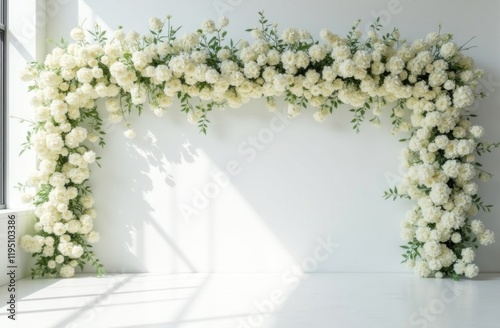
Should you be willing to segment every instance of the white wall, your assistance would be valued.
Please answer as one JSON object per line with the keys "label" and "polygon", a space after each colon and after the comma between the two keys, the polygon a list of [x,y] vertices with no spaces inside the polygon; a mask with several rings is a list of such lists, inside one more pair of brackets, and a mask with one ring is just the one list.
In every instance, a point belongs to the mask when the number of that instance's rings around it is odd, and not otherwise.
{"label": "white wall", "polygon": [[[264,148],[251,157],[247,140],[275,124],[275,115],[266,111],[261,101],[256,101],[240,109],[212,113],[208,136],[200,135],[195,126],[188,124],[176,105],[160,120],[147,111],[139,120],[135,115],[131,120],[139,137],[133,141],[125,140],[122,126],[109,127],[106,147],[102,152],[102,169],[94,168],[92,180],[99,217],[95,223],[103,238],[95,250],[109,271],[183,272],[188,271],[285,271],[295,264],[306,264],[314,270],[312,257],[321,243],[329,238],[340,246],[316,269],[321,272],[344,271],[407,271],[400,263],[399,223],[410,203],[385,201],[381,197],[383,190],[393,185],[398,174],[400,145],[390,133],[389,119],[378,129],[366,124],[359,135],[351,131],[349,113],[344,107],[322,124],[314,122],[311,111],[284,125],[284,130],[272,134]],[[70,29],[85,20],[88,29],[96,22],[107,28],[116,28],[122,24],[125,29],[146,33],[149,17],[173,15],[175,25],[182,25],[184,31],[194,31],[205,18],[217,19],[221,11],[231,20],[229,31],[233,38],[245,37],[243,30],[257,25],[257,12],[263,9],[271,21],[278,22],[282,28],[299,26],[317,34],[324,26],[344,36],[355,19],[361,18],[364,27],[379,14],[389,30],[397,26],[405,38],[413,40],[436,30],[440,22],[444,31],[453,33],[460,44],[475,36],[470,54],[487,73],[482,88],[491,94],[490,98],[481,102],[478,109],[481,115],[477,122],[485,126],[488,139],[500,140],[498,104],[500,100],[498,59],[500,55],[500,2],[442,1],[379,0],[373,1],[290,1],[201,0],[183,1],[81,0],[62,5],[48,23],[47,36],[53,38],[68,37]],[[214,182],[213,174],[222,170],[232,161],[237,161],[240,169],[200,213],[187,221],[178,208],[182,204],[191,205],[197,190],[202,190]],[[485,167],[497,176],[481,189],[484,200],[497,205],[492,213],[479,216],[500,236],[499,205],[499,152],[484,158]],[[480,250],[477,261],[483,271],[500,271],[500,243]]]}

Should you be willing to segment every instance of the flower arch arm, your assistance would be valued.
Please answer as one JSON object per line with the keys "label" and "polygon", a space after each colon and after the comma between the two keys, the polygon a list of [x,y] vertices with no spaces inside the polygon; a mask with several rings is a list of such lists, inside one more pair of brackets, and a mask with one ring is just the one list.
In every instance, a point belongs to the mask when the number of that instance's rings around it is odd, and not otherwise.
{"label": "flower arch arm", "polygon": [[254,42],[226,40],[228,20],[224,18],[217,24],[210,20],[204,21],[199,31],[178,36],[179,29],[172,26],[170,16],[164,21],[154,18],[150,20],[150,34],[145,36],[132,32],[126,35],[120,27],[111,37],[97,26],[90,34],[95,40],[87,43],[86,34],[80,27],[71,32],[74,43],[63,42],[48,55],[43,63],[32,63],[22,77],[32,83],[35,119],[25,146],[34,150],[40,159],[38,171],[27,182],[25,199],[35,205],[36,234],[21,237],[21,247],[38,258],[32,276],[73,276],[76,267],[91,263],[101,275],[103,268],[90,247],[99,240],[99,234],[93,230],[93,221],[96,217],[89,185],[90,165],[98,159],[92,149],[92,143],[104,146],[103,121],[96,105],[96,99],[105,98],[107,120],[126,125],[125,136],[132,138],[136,135],[126,118],[134,111],[141,113],[146,102],[158,117],[177,100],[188,119],[206,133],[210,112],[217,107],[238,107],[252,99],[265,97],[270,111],[276,108],[275,97],[283,97],[288,104],[288,116],[295,117],[308,107],[317,108],[313,118],[321,122],[342,103],[351,106],[353,128],[357,131],[367,115],[371,114],[369,121],[378,125],[382,109],[389,103],[395,103],[391,110],[392,132],[408,132],[407,145],[403,152],[403,166],[408,170],[402,184],[385,192],[385,198],[408,198],[416,203],[403,220],[402,238],[406,241],[404,259],[421,276],[474,277],[479,271],[473,260],[478,244],[487,245],[494,242],[494,235],[478,220],[469,221],[479,209],[490,211],[478,195],[475,178],[486,179],[490,175],[481,170],[474,155],[488,152],[500,145],[477,142],[484,132],[482,127],[472,124],[468,108],[481,96],[473,93],[482,72],[473,68],[473,60],[465,56],[449,34],[432,33],[410,44],[400,39],[398,30],[383,35],[377,19],[364,39],[356,23],[345,38],[326,30],[320,32],[321,42],[315,40],[307,31],[290,28],[279,33],[276,25],[270,23],[260,12],[259,28],[249,29]]}

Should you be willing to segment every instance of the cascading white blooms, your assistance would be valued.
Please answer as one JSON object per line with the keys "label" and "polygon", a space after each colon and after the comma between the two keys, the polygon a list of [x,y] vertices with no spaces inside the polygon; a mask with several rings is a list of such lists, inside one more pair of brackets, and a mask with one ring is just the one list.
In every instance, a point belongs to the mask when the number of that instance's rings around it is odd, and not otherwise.
{"label": "cascading white blooms", "polygon": [[[479,270],[474,263],[475,247],[494,243],[494,236],[479,220],[469,221],[479,209],[488,210],[477,194],[476,178],[484,179],[490,176],[478,166],[474,153],[481,154],[499,146],[478,141],[484,134],[483,128],[472,124],[467,110],[479,95],[473,93],[483,72],[474,69],[472,59],[464,56],[449,34],[433,33],[410,44],[400,39],[397,29],[382,36],[378,19],[363,40],[358,21],[344,39],[326,29],[320,32],[321,42],[317,42],[307,31],[291,28],[281,32],[260,13],[260,27],[249,30],[254,42],[225,40],[228,21],[225,17],[218,24],[210,20],[204,21],[200,30],[179,37],[168,16],[165,21],[155,18],[150,19],[150,34],[145,36],[132,32],[126,35],[121,28],[110,38],[97,25],[95,31],[87,33],[80,28],[72,29],[71,36],[75,42],[56,46],[42,63],[32,63],[23,74],[24,80],[32,82],[35,121],[25,146],[34,149],[40,160],[38,171],[27,181],[25,200],[35,205],[36,235],[21,237],[22,248],[36,255],[37,262],[31,276],[73,276],[75,267],[90,262],[102,274],[103,268],[89,247],[100,238],[92,228],[96,214],[88,182],[90,165],[96,161],[96,155],[91,149],[92,142],[104,146],[101,115],[96,106],[96,99],[105,98],[107,118],[112,123],[125,122],[125,137],[134,138],[136,133],[126,119],[133,109],[141,112],[146,101],[157,116],[162,116],[167,108],[177,103],[190,121],[206,132],[209,112],[216,107],[238,107],[255,98],[265,97],[270,111],[276,108],[275,97],[284,96],[290,117],[298,116],[306,106],[316,108],[314,118],[321,122],[341,104],[352,105],[353,128],[357,130],[368,112],[372,114],[370,122],[379,124],[379,117],[387,103],[391,103],[393,133],[404,132],[409,134],[402,156],[407,173],[401,185],[384,193],[386,198],[408,198],[416,202],[403,223],[402,237],[406,242],[404,260],[422,277],[475,277]],[[95,39],[93,43],[86,41],[89,34]],[[191,104],[197,96],[199,104]]]}

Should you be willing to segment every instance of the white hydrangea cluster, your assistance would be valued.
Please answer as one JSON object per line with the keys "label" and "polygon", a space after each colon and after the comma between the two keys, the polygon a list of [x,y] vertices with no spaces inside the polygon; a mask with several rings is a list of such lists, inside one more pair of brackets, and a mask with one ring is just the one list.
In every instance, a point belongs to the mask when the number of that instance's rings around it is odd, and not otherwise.
{"label": "white hydrangea cluster", "polygon": [[[96,43],[88,43],[84,30],[77,28],[71,32],[74,43],[55,48],[41,64],[31,65],[22,77],[33,83],[33,101],[36,123],[27,143],[40,157],[39,170],[28,180],[28,186],[36,189],[36,194],[23,197],[36,205],[36,236],[23,236],[21,244],[24,249],[40,256],[36,275],[73,276],[75,267],[89,261],[100,268],[87,246],[100,238],[92,228],[96,215],[88,186],[89,166],[97,160],[89,144],[98,142],[103,146],[101,113],[97,109],[96,100],[104,97],[107,119],[114,123],[125,122],[125,137],[134,138],[136,133],[126,120],[126,114],[136,107],[140,112],[146,103],[158,117],[177,99],[189,122],[198,124],[205,133],[208,112],[215,106],[236,108],[253,99],[265,97],[270,111],[276,108],[275,97],[284,96],[288,104],[288,116],[297,117],[306,106],[316,108],[314,118],[321,123],[340,104],[351,105],[356,129],[370,107],[373,112],[372,122],[378,125],[383,106],[388,102],[398,102],[393,109],[393,132],[409,132],[411,136],[403,153],[403,162],[408,172],[396,195],[406,196],[418,202],[404,220],[402,238],[410,244],[406,259],[420,276],[475,276],[479,270],[473,263],[474,257],[472,233],[483,246],[494,242],[493,233],[477,221],[468,221],[477,211],[477,176],[487,174],[476,169],[474,153],[485,130],[471,123],[464,111],[477,99],[473,91],[482,72],[474,69],[472,60],[462,54],[450,35],[435,33],[409,44],[401,40],[397,29],[383,37],[378,34],[380,26],[374,24],[365,41],[356,24],[346,38],[325,29],[320,32],[321,42],[316,42],[308,31],[290,28],[279,34],[276,25],[268,24],[261,13],[262,28],[249,30],[254,41],[224,42],[228,20],[223,17],[219,23],[206,19],[198,32],[178,36],[171,24],[156,18],[149,20],[150,35],[142,36],[134,32],[126,34],[119,28],[108,40],[99,28],[93,33]],[[198,97],[201,103],[194,107],[190,101]]]}
{"label": "white hydrangea cluster", "polygon": [[[415,94],[407,100],[406,105],[411,111],[412,134],[407,147],[403,151],[403,165],[407,170],[407,174],[398,189],[400,193],[408,195],[410,199],[417,201],[417,205],[409,212],[403,224],[402,239],[413,244],[420,255],[420,260],[416,265],[412,259],[408,264],[421,276],[464,275],[471,278],[477,275],[478,269],[474,262],[474,252],[472,248],[476,239],[482,246],[494,243],[494,234],[476,220],[469,224],[469,219],[478,213],[478,208],[476,204],[478,188],[475,180],[480,172],[475,167],[476,159],[474,155],[479,138],[483,136],[485,129],[471,123],[467,116],[462,115],[462,109],[472,105],[474,98],[473,89],[475,85],[474,80],[462,80],[461,76],[473,74],[470,60],[462,59],[463,66],[466,71],[453,81],[440,79],[441,88],[431,87],[431,79],[436,69],[428,69],[429,80],[424,92]],[[451,53],[455,48],[448,42],[441,46],[440,54],[447,59],[454,57]],[[439,59],[438,66],[447,68],[449,64]],[[425,65],[436,65],[436,61]],[[423,83],[419,81],[419,90]],[[470,233],[475,235],[474,240]]]}

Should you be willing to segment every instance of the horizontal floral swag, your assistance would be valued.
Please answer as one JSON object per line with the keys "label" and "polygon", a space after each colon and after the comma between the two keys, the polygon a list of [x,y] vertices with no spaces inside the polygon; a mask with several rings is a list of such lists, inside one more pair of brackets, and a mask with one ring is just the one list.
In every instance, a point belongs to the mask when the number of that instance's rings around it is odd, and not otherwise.
{"label": "horizontal floral swag", "polygon": [[398,30],[383,34],[378,20],[372,24],[366,36],[362,35],[357,21],[345,38],[325,29],[320,32],[321,42],[315,40],[307,31],[291,28],[281,32],[260,13],[259,28],[248,29],[253,42],[226,40],[228,20],[223,17],[218,24],[211,20],[204,21],[198,31],[178,36],[179,28],[172,27],[170,17],[163,21],[153,17],[149,23],[150,34],[142,36],[134,32],[126,34],[120,27],[108,40],[109,33],[96,26],[95,30],[86,32],[80,27],[71,30],[72,44],[61,40],[42,63],[31,63],[23,74],[33,93],[34,119],[24,147],[35,151],[39,159],[38,169],[21,188],[26,202],[34,205],[36,235],[24,235],[19,243],[37,259],[31,277],[72,277],[78,265],[82,270],[87,262],[93,265],[100,276],[104,271],[91,246],[101,238],[94,229],[95,209],[89,182],[90,165],[98,160],[91,144],[105,145],[102,118],[95,101],[104,97],[108,122],[125,124],[125,137],[133,138],[136,134],[127,119],[132,112],[141,113],[146,103],[156,116],[162,116],[167,108],[174,104],[187,114],[187,119],[205,133],[209,122],[208,115],[214,108],[237,108],[253,99],[265,97],[270,111],[276,108],[276,97],[283,97],[288,104],[288,116],[295,117],[308,107],[317,108],[313,118],[322,123],[341,103],[351,106],[353,128],[357,131],[364,120],[378,125],[384,109],[391,111],[392,133],[406,132],[401,163],[407,171],[401,184],[385,192],[385,198],[408,198],[415,203],[402,223],[402,238],[405,242],[403,260],[421,277],[475,277],[479,268],[474,264],[475,248],[494,243],[494,233],[486,229],[481,221],[471,219],[480,210],[489,211],[491,206],[483,204],[475,179],[486,180],[491,176],[476,161],[476,157],[500,145],[477,141],[484,135],[484,128],[472,124],[470,108],[481,95],[474,92],[483,72],[473,67],[473,60],[462,53],[466,49],[455,44],[450,34],[435,32],[410,44],[400,38]]}

